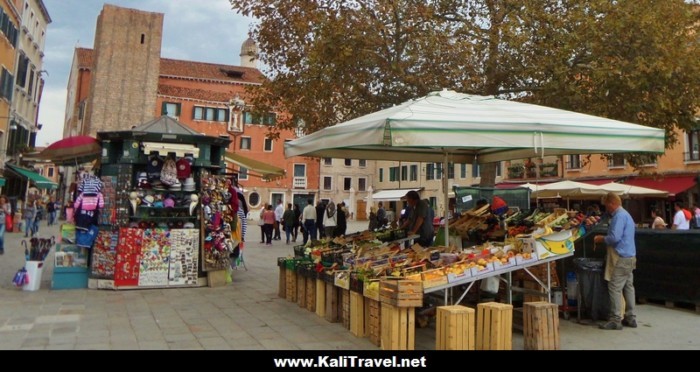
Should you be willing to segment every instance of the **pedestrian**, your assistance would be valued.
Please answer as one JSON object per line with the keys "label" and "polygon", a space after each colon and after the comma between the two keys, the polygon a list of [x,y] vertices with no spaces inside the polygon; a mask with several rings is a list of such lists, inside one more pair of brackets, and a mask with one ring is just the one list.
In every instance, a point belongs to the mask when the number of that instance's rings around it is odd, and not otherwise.
{"label": "pedestrian", "polygon": [[370,231],[374,231],[378,226],[378,220],[376,214],[376,208],[372,205],[370,208],[369,218],[368,216],[369,221],[368,230]]}
{"label": "pedestrian", "polygon": [[286,244],[290,244],[290,238],[291,238],[295,223],[295,217],[293,208],[292,203],[288,203],[287,208],[283,214],[282,220],[283,222],[283,227],[285,232],[286,238]]}
{"label": "pedestrian", "polygon": [[335,236],[343,236],[346,234],[347,226],[347,217],[348,213],[344,202],[338,203],[336,214],[336,223],[337,223],[335,232]]}
{"label": "pedestrian", "polygon": [[11,206],[6,196],[0,194],[0,255],[4,254],[4,238],[7,225],[6,224],[6,220],[8,216],[11,218]]}
{"label": "pedestrian", "polygon": [[662,217],[660,215],[658,210],[654,208],[651,212],[651,216],[653,219],[651,226],[652,229],[666,229],[666,224]]}
{"label": "pedestrian", "polygon": [[673,219],[673,224],[671,228],[674,230],[689,230],[689,222],[690,218],[688,218],[684,212],[683,203],[679,201],[674,202],[674,207],[675,213]]}
{"label": "pedestrian", "polygon": [[325,232],[325,236],[328,240],[335,238],[335,229],[337,225],[336,204],[331,200],[328,203],[326,207],[325,212],[323,216],[323,224]]}
{"label": "pedestrian", "polygon": [[406,195],[407,202],[411,209],[411,213],[406,221],[401,227],[408,230],[407,235],[409,236],[417,234],[420,236],[415,242],[424,247],[428,247],[432,246],[434,235],[434,230],[432,220],[429,219],[431,214],[429,205],[425,201],[420,199],[418,192],[411,190]]}
{"label": "pedestrian", "polygon": [[305,246],[309,239],[313,240],[317,240],[316,233],[316,224],[317,218],[316,209],[313,205],[313,199],[309,198],[307,206],[304,209],[302,213],[303,227],[303,243]]}
{"label": "pedestrian", "polygon": [[318,239],[323,239],[325,236],[325,232],[323,223],[324,219],[324,214],[326,207],[325,203],[324,202],[319,200],[316,206],[316,230],[318,233]]}
{"label": "pedestrian", "polygon": [[33,237],[35,233],[34,228],[34,222],[36,211],[36,202],[33,196],[29,196],[26,201],[25,206],[22,213],[25,223],[25,238]]}
{"label": "pedestrian", "polygon": [[294,210],[295,222],[293,228],[293,234],[292,241],[296,243],[297,239],[299,228],[302,223],[301,218],[302,213],[298,204],[294,204]]}
{"label": "pedestrian", "polygon": [[380,228],[384,227],[388,222],[387,218],[386,217],[386,212],[383,206],[383,202],[380,201],[378,204],[378,208],[376,214],[377,222],[377,226]]}
{"label": "pedestrian", "polygon": [[36,201],[36,210],[34,220],[33,232],[33,236],[38,234],[40,226],[40,222],[44,219],[46,212],[45,214],[45,209],[43,201],[40,200],[40,199]]}
{"label": "pedestrian", "polygon": [[[634,313],[635,301],[635,291],[633,283],[633,271],[636,267],[635,224],[631,216],[621,205],[621,200],[619,196],[610,192],[605,198],[605,205],[607,213],[611,215],[607,235],[596,235],[593,243],[606,243],[607,249],[604,278],[608,283],[608,291],[610,302],[610,314],[607,322],[598,326],[602,329],[613,330],[621,330],[623,326],[637,328],[636,317]],[[621,315],[622,306],[621,302],[624,295],[625,304],[624,319]]]}
{"label": "pedestrian", "polygon": [[266,245],[272,245],[273,233],[274,225],[276,220],[275,213],[272,208],[272,205],[268,205],[263,215],[263,220],[265,224],[264,226],[265,228]]}
{"label": "pedestrian", "polygon": [[48,212],[48,217],[47,226],[51,226],[55,224],[56,220],[57,209],[57,205],[55,200],[53,196],[51,196],[46,206],[47,214]]}
{"label": "pedestrian", "polygon": [[693,228],[696,229],[700,229],[700,205],[696,202],[693,207],[693,217],[692,221],[694,222],[693,224]]}
{"label": "pedestrian", "polygon": [[265,243],[265,229],[264,214],[267,208],[267,204],[263,202],[259,215],[258,224],[260,227],[261,239],[260,243]]}
{"label": "pedestrian", "polygon": [[276,209],[275,207],[274,214],[275,214],[274,233],[273,240],[281,240],[281,234],[280,229],[285,208],[283,203],[281,199],[278,199]]}

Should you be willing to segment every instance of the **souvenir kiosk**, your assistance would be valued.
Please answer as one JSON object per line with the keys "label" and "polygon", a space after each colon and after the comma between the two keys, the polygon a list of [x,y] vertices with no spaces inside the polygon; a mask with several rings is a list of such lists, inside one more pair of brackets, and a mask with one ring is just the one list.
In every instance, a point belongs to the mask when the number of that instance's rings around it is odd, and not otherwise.
{"label": "souvenir kiosk", "polygon": [[103,187],[104,207],[99,210],[99,231],[92,247],[89,287],[103,289],[130,289],[204,286],[211,282],[212,273],[221,271],[230,265],[229,256],[238,242],[231,236],[237,220],[227,203],[230,196],[230,184],[223,175],[225,171],[224,154],[231,141],[228,137],[213,137],[200,134],[169,117],[163,116],[126,131],[98,132],[96,137],[102,144],[101,166],[99,172]]}

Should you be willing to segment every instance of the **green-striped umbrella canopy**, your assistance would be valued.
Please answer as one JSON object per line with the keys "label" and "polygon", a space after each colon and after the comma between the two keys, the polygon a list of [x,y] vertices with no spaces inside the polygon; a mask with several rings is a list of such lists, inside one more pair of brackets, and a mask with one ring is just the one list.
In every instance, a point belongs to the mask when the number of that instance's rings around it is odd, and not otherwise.
{"label": "green-striped umbrella canopy", "polygon": [[550,155],[589,154],[636,152],[664,153],[664,130],[570,111],[485,96],[470,95],[444,90],[396,106],[328,127],[285,144],[285,156],[317,156],[321,157],[432,162],[443,162],[447,156],[453,163],[483,163]]}

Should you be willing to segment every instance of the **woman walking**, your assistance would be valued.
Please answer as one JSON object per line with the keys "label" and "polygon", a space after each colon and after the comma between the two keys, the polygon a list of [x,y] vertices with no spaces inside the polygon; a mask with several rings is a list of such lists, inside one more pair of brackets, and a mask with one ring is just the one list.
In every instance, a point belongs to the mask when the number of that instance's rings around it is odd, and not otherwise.
{"label": "woman walking", "polygon": [[272,237],[274,228],[274,224],[276,219],[274,209],[273,211],[272,205],[268,205],[263,215],[263,220],[265,224],[264,226],[265,230],[266,245],[272,245]]}
{"label": "woman walking", "polygon": [[25,221],[25,238],[33,237],[36,231],[34,230],[35,226],[34,221],[35,221],[36,207],[36,202],[33,197],[27,197],[27,202],[25,203],[25,207],[23,211],[23,217]]}

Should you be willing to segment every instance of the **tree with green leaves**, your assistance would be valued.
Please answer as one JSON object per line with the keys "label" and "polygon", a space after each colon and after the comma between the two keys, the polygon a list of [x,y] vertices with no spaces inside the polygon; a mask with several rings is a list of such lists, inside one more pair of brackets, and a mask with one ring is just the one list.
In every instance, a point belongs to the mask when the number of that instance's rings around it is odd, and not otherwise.
{"label": "tree with green leaves", "polygon": [[[243,0],[230,0],[234,10],[258,20],[251,28],[251,35],[258,45],[268,81],[249,91],[248,103],[259,113],[274,111],[283,113],[271,134],[303,124],[308,133],[445,88],[473,94],[491,95],[611,118],[666,129],[667,148],[678,143],[673,128],[688,129],[694,126],[700,92],[700,52],[696,31],[700,14],[696,1],[670,0]],[[494,166],[482,166],[482,185],[494,184],[495,170]],[[629,160],[634,164],[635,154],[629,154]]]}

